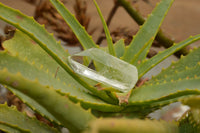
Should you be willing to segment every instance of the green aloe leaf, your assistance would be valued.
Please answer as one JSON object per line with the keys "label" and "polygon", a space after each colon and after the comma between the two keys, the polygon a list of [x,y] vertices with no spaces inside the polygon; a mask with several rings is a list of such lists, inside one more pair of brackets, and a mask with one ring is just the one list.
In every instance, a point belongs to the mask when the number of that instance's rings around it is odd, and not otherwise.
{"label": "green aloe leaf", "polygon": [[[165,16],[173,2],[173,0],[162,0],[158,6],[154,9],[152,13],[148,18],[132,41],[128,47],[122,59],[133,64],[137,64],[138,61],[141,61],[145,59],[148,51],[154,39]],[[142,52],[137,52],[146,44],[148,43]],[[136,57],[141,57],[136,59],[135,59]]]}
{"label": "green aloe leaf", "polygon": [[[82,86],[67,73],[61,68],[59,68],[59,65],[44,52],[39,46],[35,44],[33,46],[31,39],[21,32],[20,31],[16,31],[15,36],[11,39],[7,41],[4,42],[3,47],[7,50],[12,54],[14,55],[18,54],[18,57],[13,56],[6,54],[4,55],[0,54],[1,58],[0,64],[0,68],[4,68],[5,67],[10,70],[14,73],[20,72],[22,75],[31,80],[37,78],[41,84],[50,86],[54,88],[62,94],[65,94],[74,101],[77,102],[81,102],[81,104],[85,107],[95,109],[101,111],[111,112],[116,111],[123,109],[123,107],[120,107],[115,105],[109,104],[101,100],[100,99],[89,94],[86,89]],[[33,105],[33,103],[29,103],[27,102],[31,102],[30,99],[26,100],[23,96],[23,98],[27,104],[28,103],[29,105]],[[15,93],[20,97],[22,97],[21,94]],[[10,63],[4,63],[8,61],[12,62]]]}
{"label": "green aloe leaf", "polygon": [[22,92],[21,92],[18,90],[9,86],[4,86],[9,90],[15,95],[20,98],[23,102],[24,103],[29,106],[32,110],[38,113],[42,116],[49,120],[51,122],[57,125],[61,125],[60,121],[55,118],[47,109],[40,105],[41,104],[37,102],[33,99]]}
{"label": "green aloe leaf", "polygon": [[58,42],[57,44],[55,40],[53,37],[53,35],[49,35],[49,33],[45,30],[44,26],[39,25],[32,17],[28,17],[20,12],[11,8],[8,7],[0,3],[0,19],[1,19],[7,22],[16,27],[25,33],[37,43],[41,46],[40,47],[44,49],[60,66],[78,82],[87,89],[91,91],[93,94],[94,95],[98,96],[108,102],[113,102],[113,100],[108,96],[107,96],[106,92],[97,90],[93,87],[89,85],[85,82],[71,70],[67,64],[67,59],[68,55]]}
{"label": "green aloe leaf", "polygon": [[80,105],[81,104],[75,104],[69,100],[66,96],[63,96],[58,93],[57,93],[55,89],[48,86],[41,85],[38,81],[37,79],[33,80],[31,80],[24,78],[22,74],[18,72],[19,73],[13,73],[4,68],[4,70],[0,69],[0,75],[2,75],[0,78],[0,82],[5,85],[14,88],[24,94],[33,99],[44,108],[58,120],[62,125],[66,127],[70,130],[74,132],[79,132],[84,129],[88,127],[87,123],[91,120],[95,119],[95,118],[90,112],[83,109]]}
{"label": "green aloe leaf", "polygon": [[185,116],[178,121],[179,123],[179,132],[182,133],[199,133],[200,129],[199,125],[195,122],[194,117],[193,117],[191,112],[189,111],[186,116]]}
{"label": "green aloe leaf", "polygon": [[199,107],[200,97],[198,96],[192,96],[188,97],[185,98],[181,99],[180,98],[180,103],[181,101],[184,105],[188,105],[190,108],[190,110],[184,115],[182,117],[179,121],[179,127],[181,132],[186,133],[190,132],[195,133],[196,133],[200,132],[200,105]]}
{"label": "green aloe leaf", "polygon": [[[196,49],[195,49],[192,51],[186,56],[182,56],[180,60],[176,62],[172,62],[172,64],[168,68],[163,70],[161,73],[154,77],[149,81],[145,84],[157,83],[156,82],[160,81],[164,81],[166,79],[170,79],[170,76],[173,80],[173,78],[178,79],[175,77],[182,78],[192,77],[196,75],[199,76],[199,72],[200,52],[200,48]],[[190,71],[191,73],[190,73],[187,71]],[[195,74],[193,75],[190,74],[192,73],[192,74]]]}
{"label": "green aloe leaf", "polygon": [[88,34],[84,27],[80,24],[74,16],[75,15],[71,14],[59,0],[50,0],[50,1],[57,10],[61,15],[64,19],[66,23],[67,23],[74,33],[82,45],[84,49],[88,49],[94,47],[98,47],[94,42],[92,39],[93,38],[89,35]]}
{"label": "green aloe leaf", "polygon": [[14,133],[31,133],[28,131],[26,131],[18,128],[17,126],[3,123],[0,122],[0,130],[5,132]]}
{"label": "green aloe leaf", "polygon": [[188,97],[181,100],[180,101],[184,104],[190,106],[192,108],[200,109],[200,104],[199,106],[200,98],[199,96],[191,96],[193,97]]}
{"label": "green aloe leaf", "polygon": [[[198,95],[199,93],[200,85],[199,81],[200,73],[200,62],[199,64],[200,58],[199,59],[200,53],[200,49],[195,49],[186,56],[181,58],[178,62],[174,63],[168,68],[164,70],[158,75],[154,77],[149,81],[142,86],[137,88],[133,90],[132,94],[129,100],[129,104],[133,104],[134,106],[129,108],[133,109],[135,105],[139,106],[140,105],[144,105],[146,104],[152,107],[154,106],[161,105],[163,106],[165,104],[177,101],[182,98],[188,95]],[[194,84],[192,83],[195,82]]]}
{"label": "green aloe leaf", "polygon": [[[184,119],[187,119],[188,116],[188,125],[192,126],[196,131],[197,132],[199,132],[200,130],[200,106],[199,104],[200,100],[200,96],[190,96],[192,97],[187,97],[180,100],[183,104],[187,105],[191,108],[190,109],[188,113],[189,114],[185,116],[186,118]],[[183,123],[180,123],[180,128],[183,129],[184,127],[185,126],[181,125]],[[181,122],[183,121],[182,119]]]}
{"label": "green aloe leaf", "polygon": [[36,133],[40,132],[45,133],[58,133],[59,131],[40,122],[37,119],[28,117],[28,116],[23,113],[19,112],[16,108],[12,107],[8,107],[8,106],[4,104],[0,104],[0,128],[4,128],[3,129],[10,132],[11,131],[15,130],[19,132],[23,132],[25,133],[27,132]]}
{"label": "green aloe leaf", "polygon": [[150,39],[138,52],[138,54],[136,54],[131,62],[132,63],[137,66],[139,63],[140,65],[141,60],[138,60],[142,57],[141,56],[145,55],[141,53],[145,53],[143,52],[147,50],[144,49],[150,49],[146,47],[150,45],[148,44],[151,44],[153,40],[154,39]]}
{"label": "green aloe leaf", "polygon": [[173,73],[175,74],[169,75],[165,75],[165,78],[163,79],[158,80],[154,80],[150,83],[146,83],[149,84],[156,84],[164,82],[168,82],[172,80],[175,81],[180,80],[185,78],[189,78],[188,79],[198,75],[199,77],[200,73],[200,61],[198,64],[193,67],[187,68],[189,67],[187,67],[181,71],[177,71],[177,70]]}
{"label": "green aloe leaf", "polygon": [[[118,40],[116,43],[115,41],[114,48],[116,53],[116,57],[119,58],[121,58],[123,55],[125,51],[125,46],[124,39],[122,39]],[[109,53],[108,48],[109,47],[100,47],[100,49],[108,53]]]}
{"label": "green aloe leaf", "polygon": [[44,49],[45,49],[47,53],[51,54],[53,56],[59,56],[56,58],[60,58],[66,61],[68,54],[62,47],[54,38],[52,34],[49,34],[45,29],[43,24],[43,26],[37,23],[33,18],[34,17],[29,17],[23,14],[19,11],[8,7],[0,3],[0,19],[1,19],[12,25],[16,27],[25,33],[37,43]]}
{"label": "green aloe leaf", "polygon": [[119,59],[120,58],[124,55],[125,50],[125,46],[124,39],[121,39],[117,41],[114,45],[115,51],[116,51],[116,55]]}
{"label": "green aloe leaf", "polygon": [[129,105],[132,105],[137,104],[135,105],[150,103],[161,101],[169,100],[168,102],[170,103],[170,99],[177,98],[183,96],[195,94],[193,95],[199,95],[200,93],[200,77],[194,76],[196,77],[190,78],[180,79],[175,81],[173,80],[166,82],[168,81],[164,81],[163,83],[152,84],[144,85],[140,87],[133,90],[131,95],[129,99]]}
{"label": "green aloe leaf", "polygon": [[112,40],[111,36],[106,23],[104,19],[100,9],[96,1],[94,0],[93,1],[97,9],[99,15],[101,19],[104,29],[107,41],[108,46],[108,50],[111,55],[115,56],[116,55]]}
{"label": "green aloe leaf", "polygon": [[91,127],[90,130],[89,130],[84,133],[120,133],[124,132],[129,133],[146,133],[150,132],[157,133],[178,133],[178,126],[174,123],[170,122],[168,123],[164,121],[151,120],[145,119],[147,120],[131,119],[120,119],[108,118],[106,119],[99,119],[91,122],[90,127]]}
{"label": "green aloe leaf", "polygon": [[164,51],[159,53],[150,59],[143,62],[141,64],[137,66],[139,75],[139,77],[141,77],[152,68],[165,59],[177,51],[186,46],[200,39],[200,35],[195,35],[197,36],[192,36],[185,40],[177,44],[175,44],[171,47],[165,50]]}

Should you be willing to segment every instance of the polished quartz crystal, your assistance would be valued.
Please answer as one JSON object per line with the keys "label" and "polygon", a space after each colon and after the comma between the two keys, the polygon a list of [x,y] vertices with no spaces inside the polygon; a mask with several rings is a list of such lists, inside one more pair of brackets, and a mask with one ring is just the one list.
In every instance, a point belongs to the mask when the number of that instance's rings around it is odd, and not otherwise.
{"label": "polished quartz crystal", "polygon": [[[80,75],[88,78],[103,84],[108,87],[114,88],[112,90],[120,92],[126,92],[132,89],[135,85],[138,79],[138,72],[136,67],[130,64],[111,55],[97,48],[92,48],[87,50],[86,50],[77,54],[68,57],[68,62],[70,66],[73,70],[76,73]],[[95,64],[96,68],[96,69],[89,68],[89,67],[84,65],[76,60],[74,59],[78,57],[85,57]]]}

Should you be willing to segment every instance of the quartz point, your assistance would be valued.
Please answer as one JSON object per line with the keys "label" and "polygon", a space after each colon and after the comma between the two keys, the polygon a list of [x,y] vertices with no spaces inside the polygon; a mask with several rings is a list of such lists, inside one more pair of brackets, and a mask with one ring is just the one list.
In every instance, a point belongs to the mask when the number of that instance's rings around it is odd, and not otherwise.
{"label": "quartz point", "polygon": [[[74,72],[82,76],[98,82],[104,84],[105,86],[113,88],[112,90],[119,92],[123,92],[122,93],[130,91],[135,85],[138,79],[138,73],[137,69],[134,65],[130,64],[111,55],[100,49],[96,48],[91,48],[89,49],[74,55],[68,57],[68,63]],[[94,62],[94,64],[99,65],[100,65],[97,70],[92,69],[75,60],[74,61],[74,57],[86,57]]]}

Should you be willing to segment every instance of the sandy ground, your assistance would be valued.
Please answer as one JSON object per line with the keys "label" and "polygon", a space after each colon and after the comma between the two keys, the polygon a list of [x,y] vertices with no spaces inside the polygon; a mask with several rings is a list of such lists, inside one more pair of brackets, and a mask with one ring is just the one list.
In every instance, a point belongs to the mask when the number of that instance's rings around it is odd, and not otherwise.
{"label": "sandy ground", "polygon": [[[172,37],[178,42],[186,38],[191,35],[195,35],[200,33],[200,1],[198,0],[175,0],[164,21],[162,25],[162,28],[168,36]],[[118,27],[126,27],[131,30],[136,31],[137,31],[138,27],[137,25],[130,17],[125,11],[124,9],[120,7],[114,17],[111,23],[110,30],[112,31]],[[93,0],[87,0],[88,8],[87,12],[91,19],[90,25],[90,29],[96,28],[98,29],[93,36],[95,40],[98,36],[102,27],[99,17],[92,1]],[[22,0],[0,0],[0,2],[1,2],[7,5],[20,10],[24,13],[28,15],[33,15],[35,7],[33,5],[26,3]],[[152,10],[156,4],[159,0],[151,0],[151,5],[150,5],[146,3],[141,0],[138,0],[139,2],[133,5],[136,9],[140,11],[143,16],[146,17]],[[105,18],[107,18],[108,13],[112,9],[113,5],[113,0],[97,0],[98,3],[102,11]],[[73,10],[74,0],[68,0],[66,4],[66,5],[73,13]],[[0,29],[2,26],[2,24],[0,24]]]}

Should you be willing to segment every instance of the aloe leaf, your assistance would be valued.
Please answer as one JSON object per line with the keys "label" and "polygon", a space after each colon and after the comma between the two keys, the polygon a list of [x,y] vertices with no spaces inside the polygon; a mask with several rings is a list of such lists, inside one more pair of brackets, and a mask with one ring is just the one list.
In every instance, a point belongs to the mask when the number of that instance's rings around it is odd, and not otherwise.
{"label": "aloe leaf", "polygon": [[185,40],[177,44],[175,44],[171,47],[167,49],[162,52],[159,53],[150,59],[146,61],[145,61],[139,65],[138,64],[138,69],[139,77],[141,77],[152,68],[165,59],[177,51],[186,46],[200,39],[200,35],[198,35],[194,36],[192,38],[192,36]]}
{"label": "aloe leaf", "polygon": [[74,16],[74,15],[71,14],[59,0],[50,0],[50,1],[57,10],[61,15],[64,19],[66,23],[67,23],[74,33],[82,45],[84,49],[88,49],[94,47],[98,47],[94,42],[92,39],[93,38],[89,35],[88,34],[84,27],[80,24]]}
{"label": "aloe leaf", "polygon": [[177,133],[179,132],[178,127],[176,123],[161,121],[154,120],[150,120],[146,119],[147,120],[131,119],[120,119],[108,118],[106,119],[102,119],[96,120],[91,122],[90,127],[91,127],[90,130],[89,130],[84,133],[101,133],[99,132],[106,133],[119,133],[123,132],[130,133],[145,133],[149,132],[158,133]]}
{"label": "aloe leaf", "polygon": [[129,99],[129,105],[150,103],[167,100],[170,102],[170,99],[188,95],[199,95],[200,93],[200,77],[195,76],[194,78],[190,78],[180,79],[176,81],[172,80],[168,82],[164,81],[163,83],[153,84],[144,85],[133,90],[131,95]]}
{"label": "aloe leaf", "polygon": [[152,14],[151,14],[143,25],[142,27],[137,34],[133,39],[125,53],[123,57],[123,61],[124,59],[125,61],[134,63],[136,62],[132,62],[134,55],[140,54],[139,59],[137,60],[141,60],[145,58],[147,54],[148,50],[150,47],[152,43],[153,42],[149,43],[149,44],[145,50],[144,48],[144,52],[142,52],[138,53],[138,52],[145,44],[151,40],[154,40],[155,37],[164,18],[169,9],[173,2],[173,0],[162,0],[158,6],[153,10]]}
{"label": "aloe leaf", "polygon": [[[166,69],[164,69],[161,73],[154,77],[148,82],[146,83],[149,84],[154,82],[158,82],[160,80],[165,80],[166,77],[174,77],[172,76],[176,77],[178,76],[177,74],[181,72],[183,72],[182,77],[180,74],[179,78],[184,78],[184,77],[184,75],[186,74],[188,73],[188,74],[185,78],[188,77],[189,77],[193,76],[186,71],[191,71],[191,72],[194,73],[196,73],[192,71],[196,71],[196,72],[197,73],[193,75],[194,76],[194,75],[198,75],[199,71],[198,72],[199,68],[198,66],[200,61],[200,60],[199,56],[200,58],[200,48],[197,49],[195,49],[192,51],[186,56],[182,56],[180,60],[176,62],[172,62],[171,66]],[[184,70],[185,71],[185,74],[184,74]],[[195,70],[192,70],[193,69]]]}
{"label": "aloe leaf", "polygon": [[0,104],[0,123],[6,124],[6,125],[11,127],[12,128],[19,130],[21,130],[21,132],[25,132],[38,133],[38,131],[44,133],[58,133],[59,131],[40,122],[36,119],[35,118],[31,118],[25,115],[25,114],[18,111],[17,110],[16,108],[12,107],[8,107],[8,106],[4,104]]}
{"label": "aloe leaf", "polygon": [[[116,43],[115,41],[114,48],[116,53],[116,57],[119,58],[121,58],[123,55],[125,51],[125,46],[124,39],[122,39],[118,40]],[[108,52],[108,47],[100,47],[100,49],[108,53],[109,51]]]}
{"label": "aloe leaf", "polygon": [[[132,113],[136,114],[137,117],[135,118],[141,118],[139,119],[147,117],[147,115],[148,115],[152,112],[162,108],[163,107],[169,104],[177,101],[179,99],[175,98],[172,98],[169,100],[170,99],[161,101],[158,100],[153,102],[152,101],[148,102],[145,102],[141,101],[132,105],[128,105],[122,112],[127,113]],[[186,96],[182,96],[181,98],[185,97]],[[127,114],[126,116],[128,116]]]}
{"label": "aloe leaf", "polygon": [[0,130],[5,132],[12,133],[31,133],[29,131],[25,131],[21,129],[18,129],[18,127],[14,125],[12,125],[8,124],[10,125],[3,123],[0,122]]}
{"label": "aloe leaf", "polygon": [[200,127],[198,125],[195,121],[191,113],[192,112],[188,112],[186,116],[183,117],[185,118],[183,118],[178,121],[179,123],[179,129],[180,133],[198,133],[200,131]]}
{"label": "aloe leaf", "polygon": [[189,106],[190,108],[190,112],[189,110],[190,115],[188,116],[190,116],[189,121],[190,119],[190,123],[193,123],[193,126],[197,128],[199,133],[200,129],[200,105],[199,107],[200,97],[198,96],[192,96],[194,97],[190,96],[192,97],[183,98],[182,100],[179,100],[184,104]]}
{"label": "aloe leaf", "polygon": [[151,81],[151,83],[146,83],[149,84],[154,84],[158,83],[167,82],[173,80],[175,81],[186,78],[191,78],[198,75],[199,77],[200,73],[200,61],[198,64],[193,67],[190,68],[186,67],[184,67],[186,68],[180,71],[177,71],[177,69],[174,73],[174,74],[169,75],[165,75],[165,78],[164,79],[156,80]]}
{"label": "aloe leaf", "polygon": [[18,55],[23,61],[23,59],[27,61],[27,62],[31,64],[34,62],[35,66],[41,69],[42,70],[47,71],[51,74],[54,75],[54,79],[57,80],[62,80],[63,83],[64,81],[67,85],[71,84],[71,86],[75,86],[80,89],[83,90],[85,89],[79,84],[61,67],[57,64],[55,60],[54,60],[41,48],[30,38],[25,34],[18,30],[17,29],[13,38],[4,42],[3,45],[4,49],[5,49],[10,53],[13,55]]}
{"label": "aloe leaf", "polygon": [[[193,95],[199,94],[199,90],[200,86],[196,85],[198,86],[191,88],[193,86],[189,86],[189,81],[186,80],[198,79],[200,75],[199,70],[200,72],[200,63],[199,65],[200,57],[199,59],[200,53],[200,49],[196,49],[189,54],[185,57],[182,57],[177,63],[173,63],[170,67],[165,70],[163,70],[160,74],[149,81],[142,86],[133,90],[133,94],[135,90],[137,90],[142,92],[145,94],[140,93],[140,94],[142,98],[149,97],[146,94],[152,95],[152,98],[159,94],[158,98],[157,96],[157,101],[163,101],[167,102],[168,99],[168,103],[174,102],[176,101],[183,96],[190,95],[195,94]],[[149,99],[145,102],[151,104],[156,102],[156,99]],[[183,84],[187,84],[186,82],[188,82],[188,88],[187,86],[180,87],[182,86],[178,85],[185,81]],[[145,103],[144,99],[139,99],[142,100],[136,104],[145,104]],[[131,97],[135,97],[134,93]],[[158,103],[162,105],[162,102]],[[145,88],[147,89],[145,91],[144,87]],[[174,99],[175,97],[175,100],[171,100]]]}
{"label": "aloe leaf", "polygon": [[[136,65],[136,66],[141,62],[141,58],[140,57],[144,55],[141,53],[147,54],[147,52],[144,53],[144,50],[148,48],[149,44],[150,44],[154,41],[151,39],[138,51],[138,54],[134,55],[133,60],[132,58],[131,64]],[[143,58],[142,60],[144,60]]]}
{"label": "aloe leaf", "polygon": [[[37,45],[33,45],[31,39],[26,36],[26,35],[19,31],[16,31],[15,36],[11,39],[7,41],[4,42],[3,47],[7,50],[12,54],[14,55],[18,54],[18,57],[13,56],[1,53],[0,54],[0,68],[6,67],[6,68],[10,70],[14,73],[20,72],[24,76],[29,79],[31,80],[37,78],[41,84],[50,86],[54,88],[61,93],[67,95],[71,98],[76,102],[80,101],[79,102],[86,107],[90,107],[90,108],[102,111],[109,111],[107,112],[117,111],[121,110],[124,107],[121,107],[114,105],[109,104],[101,100],[100,99],[89,94],[88,93],[84,87],[82,86],[67,73],[61,68],[59,68],[59,65],[52,59]],[[32,101],[28,100],[25,100],[27,103]],[[12,62],[10,63],[4,63],[8,61]],[[21,97],[20,94],[16,94],[20,97]],[[28,105],[33,105],[33,103],[32,103]]]}
{"label": "aloe leaf", "polygon": [[190,106],[191,108],[195,108],[200,109],[200,104],[199,106],[200,98],[199,96],[191,96],[193,97],[189,97],[179,100],[184,104]]}
{"label": "aloe leaf", "polygon": [[[103,99],[108,102],[113,102],[113,100],[108,96],[107,96],[106,92],[97,90],[93,87],[89,85],[85,82],[71,70],[67,64],[67,57],[68,55],[60,45],[61,44],[55,43],[54,44],[55,40],[52,36],[51,37],[48,33],[44,28],[45,27],[40,25],[35,21],[34,21],[32,17],[28,17],[24,15],[18,11],[10,8],[0,3],[0,19],[1,19],[7,22],[16,27],[25,33],[42,47],[56,62],[78,82],[87,89],[91,91],[93,94],[94,95],[101,97]],[[59,50],[58,48],[59,46]]]}
{"label": "aloe leaf", "polygon": [[196,131],[196,133],[200,132],[200,121],[199,123],[200,117],[200,110],[198,109],[192,109],[190,113],[191,113],[191,116],[189,118],[190,123]]}
{"label": "aloe leaf", "polygon": [[13,73],[9,72],[5,67],[3,70],[1,68],[0,73],[2,75],[0,78],[0,82],[5,85],[12,87],[33,99],[42,106],[59,121],[62,125],[66,127],[70,130],[74,132],[79,132],[84,129],[88,127],[87,123],[91,120],[95,119],[95,118],[90,112],[83,109],[80,105],[81,104],[75,104],[70,101],[66,96],[63,96],[56,92],[55,89],[51,88],[47,86],[44,86],[39,83],[37,79],[35,80],[30,80],[25,78],[19,73]]}
{"label": "aloe leaf", "polygon": [[119,58],[121,58],[123,55],[125,51],[125,46],[124,39],[121,39],[117,41],[114,45],[114,47],[116,52],[116,56]]}
{"label": "aloe leaf", "polygon": [[32,110],[38,113],[42,116],[49,120],[51,122],[55,123],[57,125],[61,125],[61,123],[47,110],[33,99],[25,94],[11,87],[7,86],[4,86],[9,90],[15,95],[20,98],[20,100],[24,101],[22,102],[29,106]]}
{"label": "aloe leaf", "polygon": [[94,0],[93,1],[95,5],[97,10],[102,22],[104,29],[107,41],[109,53],[114,56],[116,56],[115,50],[113,44],[111,36],[106,23],[104,19],[100,9],[96,1]]}
{"label": "aloe leaf", "polygon": [[199,94],[198,96],[192,96],[181,99],[180,100],[184,105],[188,105],[190,108],[190,109],[187,113],[187,114],[183,116],[184,117],[179,120],[179,125],[180,131],[184,133],[191,132],[198,133],[200,130],[200,108],[199,104],[200,100]]}
{"label": "aloe leaf", "polygon": [[[122,110],[123,110],[124,107],[121,107],[116,105],[108,104],[103,102],[99,99],[97,98],[90,101],[91,97],[89,94],[87,99],[80,99],[75,96],[72,96],[68,94],[66,94],[69,98],[72,101],[76,102],[80,102],[81,106],[85,107],[83,108],[91,109],[104,112],[118,112]],[[19,91],[16,90],[10,87],[7,88],[12,92],[18,97],[26,104],[35,111],[39,113],[43,116],[50,120],[52,122],[56,123],[56,124],[60,125],[59,121],[53,116],[44,108],[39,104],[32,99],[33,98],[28,97]],[[60,93],[61,95],[66,95],[63,92],[57,92]],[[83,93],[82,95],[84,95]]]}
{"label": "aloe leaf", "polygon": [[[1,19],[14,26],[19,29],[25,33],[36,42],[44,49],[45,49],[47,53],[51,54],[53,56],[59,56],[56,58],[61,58],[64,60],[66,60],[68,55],[69,55],[62,47],[54,38],[53,35],[49,34],[45,29],[43,24],[43,26],[37,23],[33,18],[34,17],[29,17],[23,14],[19,11],[8,7],[0,3],[0,19]],[[55,52],[52,52],[53,51]]]}

